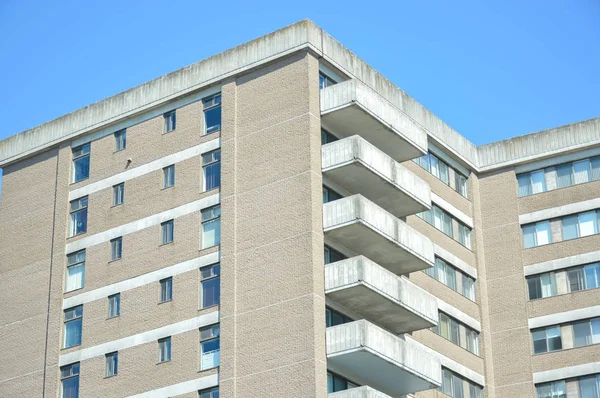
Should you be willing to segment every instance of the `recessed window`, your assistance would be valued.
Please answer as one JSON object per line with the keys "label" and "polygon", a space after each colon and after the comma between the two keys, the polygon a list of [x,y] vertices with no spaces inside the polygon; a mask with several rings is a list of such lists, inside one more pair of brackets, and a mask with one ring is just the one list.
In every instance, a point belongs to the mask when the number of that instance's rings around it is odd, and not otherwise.
{"label": "recessed window", "polygon": [[160,303],[162,303],[167,302],[172,300],[172,295],[173,281],[171,277],[167,278],[159,281],[160,285]]}
{"label": "recessed window", "polygon": [[121,184],[114,185],[113,188],[113,206],[117,206],[123,204],[124,202],[124,183],[119,183]]}
{"label": "recessed window", "polygon": [[220,304],[220,264],[214,264],[200,269],[201,281],[201,291],[200,295],[201,299],[201,309]]}
{"label": "recessed window", "polygon": [[114,261],[122,258],[122,237],[118,237],[118,238],[113,239],[110,241],[111,253],[111,261]]}
{"label": "recessed window", "polygon": [[550,227],[550,223],[547,221],[543,221],[534,224],[530,224],[522,226],[523,238],[523,244],[524,248],[529,248],[543,245],[548,244],[552,242]]}
{"label": "recessed window", "polygon": [[337,83],[334,79],[322,72],[320,72],[319,75],[319,88],[322,89],[336,84]]}
{"label": "recessed window", "polygon": [[115,152],[118,152],[123,150],[126,149],[126,129],[124,129],[119,131],[114,134],[115,140]]}
{"label": "recessed window", "polygon": [[118,293],[108,297],[108,318],[112,318],[120,316],[120,294]]}
{"label": "recessed window", "polygon": [[79,384],[80,362],[71,364],[67,365],[60,368],[60,377],[61,381],[60,396],[62,398],[79,398]]}
{"label": "recessed window", "polygon": [[338,193],[330,188],[326,186],[322,186],[323,203],[326,203],[337,200],[342,198],[343,196]]}
{"label": "recessed window", "polygon": [[90,144],[88,143],[78,147],[72,149],[72,155],[72,182],[75,183],[85,179],[89,178],[90,164]]}
{"label": "recessed window", "polygon": [[219,389],[218,387],[214,387],[212,388],[206,389],[199,391],[199,398],[219,398]]}
{"label": "recessed window", "polygon": [[220,231],[221,233],[220,220],[221,210],[220,205],[201,210],[202,218],[202,249],[205,249],[220,244]]}
{"label": "recessed window", "polygon": [[74,200],[70,202],[70,216],[69,237],[70,237],[87,232],[88,197],[86,196],[81,198]]}
{"label": "recessed window", "polygon": [[220,163],[221,157],[221,150],[214,150],[216,151],[209,152],[202,155],[203,169],[203,191],[207,191],[218,188],[220,187],[221,179],[221,167]]}
{"label": "recessed window", "polygon": [[[558,381],[554,382],[541,384],[536,385],[537,398],[567,398],[567,394],[566,385],[565,381]],[[580,395],[583,397],[597,397],[597,395]],[[575,386],[575,391],[577,391],[577,386]]]}
{"label": "recessed window", "polygon": [[465,225],[461,223],[458,223],[458,229],[459,237],[458,241],[464,246],[469,249],[473,248],[472,247],[471,242],[471,229]]}
{"label": "recessed window", "polygon": [[176,128],[176,111],[174,110],[164,114],[164,133],[168,133],[175,130]]}
{"label": "recessed window", "polygon": [[517,175],[519,197],[522,197],[543,192],[554,189],[567,187],[578,184],[600,180],[600,157],[595,157],[567,163],[556,166],[551,166],[543,169]]}
{"label": "recessed window", "polygon": [[464,394],[463,390],[465,383],[468,387],[469,398],[483,398],[483,388],[480,386],[475,384],[453,372],[443,367],[442,368],[442,386],[437,389],[452,398],[463,398]]}
{"label": "recessed window", "polygon": [[167,337],[158,340],[159,354],[159,363],[166,362],[171,360],[171,337]]}
{"label": "recessed window", "polygon": [[210,134],[218,132],[221,130],[221,94],[216,94],[216,95],[203,99],[204,115],[205,134]]}
{"label": "recessed window", "polygon": [[220,365],[220,329],[219,324],[200,329],[200,349],[201,353],[200,358],[200,369],[205,370],[217,367]]}
{"label": "recessed window", "polygon": [[332,393],[346,390],[360,386],[354,383],[343,377],[333,373],[327,371],[327,381],[328,393]]}
{"label": "recessed window", "polygon": [[345,256],[341,253],[327,246],[324,246],[324,264],[327,264],[339,261],[348,258]]}
{"label": "recessed window", "polygon": [[174,236],[174,220],[170,220],[165,222],[161,223],[161,244],[167,244],[173,242]]}
{"label": "recessed window", "polygon": [[329,143],[334,142],[338,140],[338,138],[334,136],[334,135],[323,129],[321,129],[321,144],[324,145]]}
{"label": "recessed window", "polygon": [[[452,188],[465,198],[468,198],[468,181],[467,177],[444,161],[438,156],[430,152],[421,157],[412,160],[444,183]],[[452,174],[454,174],[454,178],[452,178]]]}
{"label": "recessed window", "polygon": [[63,348],[67,348],[80,345],[82,338],[82,326],[83,306],[82,305],[67,309],[64,311]]}
{"label": "recessed window", "polygon": [[466,349],[476,355],[479,355],[479,332],[463,324],[455,319],[440,311],[439,314],[439,320],[438,325],[431,328],[433,332],[451,341],[455,344]]}
{"label": "recessed window", "polygon": [[110,377],[114,376],[118,374],[118,352],[113,352],[105,355],[106,363],[106,370],[105,375],[106,377]]}
{"label": "recessed window", "polygon": [[80,251],[73,253],[67,255],[67,265],[65,281],[65,293],[75,290],[83,288],[84,286],[85,267],[86,253],[85,249]]}
{"label": "recessed window", "polygon": [[175,176],[175,165],[171,165],[164,168],[163,169],[163,188],[168,188],[174,186]]}
{"label": "recessed window", "polygon": [[560,326],[554,326],[545,328],[532,331],[533,349],[535,354],[543,353],[552,351],[561,350],[562,348],[561,330]]}
{"label": "recessed window", "polygon": [[349,317],[340,312],[333,309],[329,307],[326,307],[326,327],[331,327],[347,323],[354,321]]}

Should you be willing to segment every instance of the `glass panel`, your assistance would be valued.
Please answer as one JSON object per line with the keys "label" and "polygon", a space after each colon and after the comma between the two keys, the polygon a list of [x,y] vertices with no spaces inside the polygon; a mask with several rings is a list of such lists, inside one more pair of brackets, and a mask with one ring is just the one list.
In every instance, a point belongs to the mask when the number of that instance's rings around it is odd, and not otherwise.
{"label": "glass panel", "polygon": [[221,339],[217,338],[212,340],[202,342],[201,345],[202,349],[201,370],[213,368],[219,366],[220,362],[220,340]]}
{"label": "glass panel", "polygon": [[584,272],[582,268],[576,268],[567,271],[567,275],[569,283],[570,292],[576,292],[574,291],[584,290],[585,286]]}
{"label": "glass panel", "polygon": [[547,221],[543,222],[540,222],[536,224],[536,240],[537,246],[543,245],[547,244],[551,242],[550,229],[550,223]]}
{"label": "glass panel", "polygon": [[439,327],[440,335],[446,339],[450,339],[450,319],[444,314],[440,313],[439,320]]}
{"label": "glass panel", "polygon": [[575,347],[578,347],[588,345],[592,343],[591,334],[591,328],[590,322],[586,320],[582,322],[577,322],[573,324],[574,342]]}
{"label": "glass panel", "polygon": [[518,184],[518,189],[519,195],[520,197],[527,196],[532,194],[531,177],[529,173],[525,174],[522,174],[517,176]]}
{"label": "glass panel", "polygon": [[529,295],[529,299],[531,300],[535,299],[542,298],[541,285],[541,277],[539,276],[534,276],[536,277],[531,277],[527,278],[528,287]]}
{"label": "glass panel", "polygon": [[443,224],[442,231],[447,235],[451,237],[453,237],[452,223],[452,219],[448,214],[444,213],[443,214]]}
{"label": "glass panel", "polygon": [[452,373],[443,368],[442,392],[445,394],[452,396],[453,391],[452,384],[452,378],[453,380]]}
{"label": "glass panel", "polygon": [[450,319],[450,329],[451,335],[450,337],[451,341],[458,345],[460,345],[460,337],[459,324],[455,321],[452,319]]}
{"label": "glass panel", "polygon": [[592,319],[590,322],[591,326],[592,344],[596,344],[600,343],[600,318],[595,318],[597,319]]}
{"label": "glass panel", "polygon": [[535,235],[535,226],[536,225],[532,224],[531,225],[527,225],[522,227],[523,235],[523,244],[524,248],[529,248],[534,247],[536,246]]}
{"label": "glass panel", "polygon": [[566,187],[572,185],[572,165],[570,164],[567,164],[559,166],[556,168],[557,172],[557,184],[558,188]]}
{"label": "glass panel", "polygon": [[591,179],[595,181],[600,179],[600,157],[596,157],[596,158],[591,159]]}
{"label": "glass panel", "polygon": [[583,377],[579,379],[580,398],[598,398],[597,382],[595,376],[589,376],[587,377]]}
{"label": "glass panel", "polygon": [[557,294],[556,290],[555,277],[554,273],[548,273],[540,275],[541,287],[541,297],[551,297]]}
{"label": "glass panel", "polygon": [[536,386],[537,398],[552,398],[552,391],[551,384],[549,383],[547,384],[540,385]]}
{"label": "glass panel", "polygon": [[456,270],[451,267],[447,265],[445,266],[446,274],[446,278],[447,286],[453,289],[454,290],[456,290]]}
{"label": "glass panel", "polygon": [[456,189],[458,193],[465,197],[468,197],[467,182],[467,177],[463,176],[457,172],[455,174]]}
{"label": "glass panel", "polygon": [[332,374],[328,372],[327,375],[327,383],[328,393],[330,393],[334,392],[334,377]]}
{"label": "glass panel", "polygon": [[204,167],[204,191],[211,190],[220,187],[221,173],[221,166],[219,161],[210,165]]}
{"label": "glass panel", "polygon": [[431,174],[432,174],[437,177],[440,178],[439,169],[439,163],[437,157],[431,154],[430,155],[430,160]]}
{"label": "glass panel", "polygon": [[442,225],[443,219],[442,221],[443,215],[442,210],[436,207],[433,207],[433,225],[439,230],[443,230]]}
{"label": "glass panel", "polygon": [[575,162],[573,164],[573,180],[574,184],[578,184],[587,182],[591,179],[589,177],[590,165],[589,158],[581,161]]}
{"label": "glass panel", "polygon": [[85,263],[80,263],[80,264],[69,267],[67,269],[65,285],[65,292],[67,292],[78,289],[82,288],[84,284],[84,279]]}
{"label": "glass panel", "polygon": [[558,382],[553,382],[551,386],[552,392],[552,398],[566,398],[567,396],[566,389],[566,385],[565,381],[556,381]]}
{"label": "glass panel", "polygon": [[91,156],[87,155],[74,160],[73,161],[73,182],[77,182],[89,178],[90,161],[90,157]]}
{"label": "glass panel", "polygon": [[82,317],[74,320],[66,322],[65,324],[64,341],[63,348],[66,348],[79,345],[81,344],[82,326]]}
{"label": "glass panel", "polygon": [[458,398],[462,398],[463,396],[463,383],[462,379],[456,376],[453,376],[453,391],[454,393],[453,397]]}
{"label": "glass panel", "polygon": [[595,263],[593,264],[589,264],[584,267],[585,279],[585,283],[586,289],[590,289],[600,287],[600,263]]}
{"label": "glass panel", "polygon": [[62,391],[61,398],[79,398],[79,376],[64,379],[61,384],[61,389]]}
{"label": "glass panel", "polygon": [[597,219],[596,221],[597,216],[595,211],[592,211],[579,214],[579,235],[582,237],[597,234]]}
{"label": "glass panel", "polygon": [[536,330],[532,332],[533,345],[534,351],[535,354],[547,352],[548,348],[547,346],[546,335],[546,331],[543,329],[539,330]]}
{"label": "glass panel", "polygon": [[441,181],[448,185],[449,185],[449,176],[448,165],[442,161],[439,161],[439,177]]}
{"label": "glass panel", "polygon": [[202,282],[202,307],[205,308],[214,305],[218,305],[220,302],[220,277],[216,277]]}
{"label": "glass panel", "polygon": [[577,214],[573,216],[563,217],[562,220],[562,232],[563,240],[568,240],[577,238],[579,233],[578,230],[578,219]]}
{"label": "glass panel", "polygon": [[205,134],[210,134],[221,130],[221,106],[217,106],[215,107],[204,111],[205,121]]}
{"label": "glass panel", "polygon": [[206,248],[220,244],[220,219],[216,219],[211,221],[207,221],[202,224],[203,231],[202,236],[202,248]]}
{"label": "glass panel", "polygon": [[561,335],[561,331],[560,326],[557,326],[546,329],[546,334],[548,342],[548,351],[553,351],[562,349]]}
{"label": "glass panel", "polygon": [[534,194],[544,192],[546,191],[545,177],[545,173],[543,170],[539,170],[531,173],[531,177],[532,193]]}

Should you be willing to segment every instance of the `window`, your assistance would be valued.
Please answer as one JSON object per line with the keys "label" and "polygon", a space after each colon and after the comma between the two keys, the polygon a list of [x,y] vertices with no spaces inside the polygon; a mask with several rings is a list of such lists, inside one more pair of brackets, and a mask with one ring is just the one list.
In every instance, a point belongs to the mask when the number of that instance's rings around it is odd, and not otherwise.
{"label": "window", "polygon": [[545,328],[532,331],[533,348],[534,354],[536,354],[554,351],[562,349],[561,330],[559,325]]}
{"label": "window", "polygon": [[463,175],[456,171],[455,172],[455,181],[456,191],[460,194],[466,198],[468,198],[467,177]]}
{"label": "window", "polygon": [[454,290],[458,289],[457,288],[456,279],[458,273],[456,269],[450,265],[436,256],[434,266],[423,271],[442,283],[447,286]]}
{"label": "window", "polygon": [[199,398],[219,398],[219,389],[218,387],[214,387],[214,388],[207,389],[199,391]]}
{"label": "window", "polygon": [[108,377],[114,376],[118,374],[118,352],[113,352],[105,355],[106,361],[106,372],[105,376]]}
{"label": "window", "polygon": [[326,307],[326,327],[330,327],[352,322],[353,320],[349,317],[337,311],[330,308],[331,307]]}
{"label": "window", "polygon": [[538,171],[519,175],[517,177],[519,188],[519,195],[520,197],[542,192],[546,191],[545,175],[543,171]]}
{"label": "window", "polygon": [[442,210],[438,207],[433,204],[431,209],[418,214],[416,215],[425,220],[428,223],[432,225],[437,229],[441,231],[447,235],[453,238],[452,218],[449,214]]}
{"label": "window", "polygon": [[527,281],[529,296],[529,300],[554,296],[557,294],[555,273],[553,272],[527,277]]}
{"label": "window", "polygon": [[589,264],[584,266],[585,288],[590,289],[600,287],[600,263]]}
{"label": "window", "polygon": [[323,203],[326,203],[337,200],[342,198],[342,195],[341,195],[333,190],[323,185],[322,189],[323,199]]}
{"label": "window", "polygon": [[323,129],[321,129],[321,144],[324,145],[329,143],[334,142],[338,140],[338,138],[334,136],[334,135]]}
{"label": "window", "polygon": [[62,398],[79,398],[79,384],[80,362],[68,365],[67,365],[60,368],[61,387],[60,396]]}
{"label": "window", "polygon": [[566,240],[593,235],[598,233],[597,222],[597,214],[595,210],[568,216],[562,218],[562,239]]}
{"label": "window", "polygon": [[161,243],[162,245],[167,244],[173,242],[174,236],[174,220],[171,220],[161,223]]}
{"label": "window", "polygon": [[220,264],[214,264],[200,269],[201,283],[201,291],[200,295],[201,299],[201,309],[220,304]]}
{"label": "window", "polygon": [[176,129],[176,111],[174,110],[169,112],[168,112],[163,115],[165,123],[164,124],[164,133],[168,133]]}
{"label": "window", "polygon": [[118,152],[123,150],[126,149],[126,129],[124,129],[115,133],[114,132],[115,142],[115,152]]}
{"label": "window", "polygon": [[171,336],[164,338],[158,340],[159,352],[159,363],[166,362],[171,360]]}
{"label": "window", "polygon": [[86,256],[86,251],[82,250],[77,252],[73,253],[67,255],[67,266],[65,282],[65,293],[75,290],[80,289],[84,287],[85,264]]}
{"label": "window", "polygon": [[175,174],[175,165],[171,165],[164,168],[163,169],[163,189],[168,188],[174,186]]}
{"label": "window", "polygon": [[220,342],[219,338],[220,332],[220,328],[218,324],[200,329],[200,350],[201,352],[200,369],[205,370],[220,366]]}
{"label": "window", "polygon": [[108,304],[109,302],[108,311],[108,318],[111,318],[120,316],[120,294],[118,293],[108,297]]}
{"label": "window", "polygon": [[556,381],[558,382],[547,383],[536,385],[537,398],[567,398],[566,389],[566,385],[565,381]]}
{"label": "window", "polygon": [[483,398],[483,389],[480,387],[469,383],[469,398]]}
{"label": "window", "polygon": [[124,203],[124,183],[119,183],[121,184],[114,185],[113,188],[113,201],[112,206],[116,206],[120,205]]}
{"label": "window", "polygon": [[221,167],[220,163],[221,157],[221,150],[214,150],[216,151],[209,152],[202,155],[203,171],[203,191],[207,191],[218,188],[220,187],[221,179]]}
{"label": "window", "polygon": [[585,274],[583,269],[579,267],[575,268],[567,270],[567,275],[569,290],[571,292],[579,291],[585,289]]}
{"label": "window", "polygon": [[83,180],[89,178],[90,162],[90,142],[79,147],[73,148],[72,153],[72,174],[73,172],[72,182],[75,183]]}
{"label": "window", "polygon": [[461,244],[469,249],[471,249],[471,229],[465,225],[458,223],[459,241]]}
{"label": "window", "polygon": [[204,114],[205,134],[211,134],[217,132],[221,130],[221,94],[216,94],[216,95],[203,99]]}
{"label": "window", "polygon": [[588,320],[577,322],[573,324],[574,346],[577,347],[586,346],[592,344],[591,322]]}
{"label": "window", "polygon": [[593,376],[588,376],[579,378],[579,386],[580,398],[599,398],[598,383],[597,376]]}
{"label": "window", "polygon": [[430,152],[420,158],[413,159],[413,161],[447,185],[452,187],[450,179],[450,170],[454,170],[454,190],[464,197],[468,199],[467,177],[465,176],[454,168],[450,166],[438,156]]}
{"label": "window", "polygon": [[220,244],[220,219],[221,211],[220,206],[216,206],[201,210],[202,218],[202,249],[205,249]]}
{"label": "window", "polygon": [[465,328],[466,330],[466,338],[467,350],[471,352],[476,355],[479,355],[479,334],[474,330],[470,330],[472,329]]}
{"label": "window", "polygon": [[87,196],[74,200],[70,202],[70,219],[69,238],[86,232],[87,230],[88,199],[88,197]]}
{"label": "window", "polygon": [[327,75],[320,71],[319,76],[319,88],[322,89],[336,84],[336,81]]}
{"label": "window", "polygon": [[[550,189],[546,186],[546,178],[553,181],[556,177],[556,187],[561,188],[583,183],[600,180],[600,157],[586,159],[547,168],[542,170],[538,170],[528,173],[521,174],[517,176],[519,187],[519,196],[522,197],[546,191]],[[554,178],[554,170],[557,174]]]}
{"label": "window", "polygon": [[[445,368],[442,368],[442,385],[437,389],[449,396],[455,398],[463,398],[463,380],[461,377]],[[480,387],[472,385],[473,384],[469,383],[470,390],[474,387],[481,389]]]}
{"label": "window", "polygon": [[549,221],[543,221],[534,224],[530,224],[522,226],[523,236],[523,242],[524,248],[529,248],[543,245],[551,243],[550,225]]}
{"label": "window", "polygon": [[64,310],[63,346],[63,348],[67,348],[80,345],[82,338],[82,326],[83,306],[82,305]]}
{"label": "window", "polygon": [[343,391],[353,388],[358,387],[358,384],[352,382],[343,377],[328,371],[327,374],[327,381],[328,393]]}
{"label": "window", "polygon": [[325,245],[324,250],[324,264],[327,264],[335,262],[340,261],[346,258],[346,256],[345,256],[339,252]]}
{"label": "window", "polygon": [[462,274],[462,294],[466,297],[473,301],[477,300],[476,299],[475,284],[475,279],[465,274]]}
{"label": "window", "polygon": [[122,257],[122,237],[120,237],[110,240],[111,254],[111,261],[115,261],[121,259]]}
{"label": "window", "polygon": [[460,334],[459,323],[454,319],[439,311],[439,324],[431,329],[437,334],[449,340],[458,345],[460,345]]}
{"label": "window", "polygon": [[162,303],[167,302],[172,300],[172,277],[168,277],[170,278],[163,279],[159,281],[160,285],[160,303]]}

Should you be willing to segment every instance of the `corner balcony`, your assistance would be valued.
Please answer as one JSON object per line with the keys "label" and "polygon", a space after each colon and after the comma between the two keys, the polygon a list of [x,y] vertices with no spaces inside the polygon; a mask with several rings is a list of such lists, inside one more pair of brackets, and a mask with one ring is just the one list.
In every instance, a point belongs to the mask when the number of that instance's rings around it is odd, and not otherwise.
{"label": "corner balcony", "polygon": [[322,172],[325,177],[351,194],[361,193],[368,199],[398,217],[414,214],[430,209],[431,205],[431,192],[428,184],[380,150],[361,137],[357,135],[324,145],[322,149]]}
{"label": "corner balcony", "polygon": [[395,274],[406,274],[433,266],[434,260],[433,244],[429,239],[383,209],[361,195],[354,195],[323,204],[323,224],[326,243],[330,241],[345,247],[356,254],[364,256],[382,266]]}
{"label": "corner balcony", "polygon": [[328,398],[391,398],[391,397],[376,390],[368,386],[362,386],[342,391],[328,394]]}
{"label": "corner balcony", "polygon": [[364,320],[357,321],[328,328],[326,332],[327,359],[329,369],[351,380],[359,380],[364,384],[373,386],[383,393],[395,397],[424,390],[436,388],[441,385],[441,365],[438,359],[423,351],[408,344],[398,337]]}
{"label": "corner balcony", "polygon": [[389,271],[362,256],[359,256],[325,265],[325,292],[327,297],[351,310],[362,318],[368,319],[375,323],[396,334],[405,333],[427,328],[437,325],[438,321],[438,311],[437,300],[430,294],[415,285],[405,278],[397,276]]}
{"label": "corner balcony", "polygon": [[334,133],[338,138],[342,138],[358,134],[375,146],[385,152],[399,162],[419,157],[425,154],[428,148],[426,131],[403,112],[366,85],[354,79],[330,86],[320,91],[321,122],[324,127]]}

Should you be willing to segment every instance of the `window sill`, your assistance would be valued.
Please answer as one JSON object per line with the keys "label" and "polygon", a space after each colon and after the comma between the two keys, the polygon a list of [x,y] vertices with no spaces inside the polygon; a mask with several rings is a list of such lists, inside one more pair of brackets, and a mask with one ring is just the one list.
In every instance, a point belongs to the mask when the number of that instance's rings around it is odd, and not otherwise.
{"label": "window sill", "polygon": [[76,347],[80,347],[82,345],[80,342],[80,344],[67,347],[61,348],[61,351],[68,350]]}
{"label": "window sill", "polygon": [[221,129],[217,130],[215,130],[210,132],[206,132],[206,130],[202,135],[202,136],[206,136],[218,133],[222,132],[221,131]]}
{"label": "window sill", "polygon": [[117,150],[114,150],[113,153],[114,154],[122,152],[126,150],[127,149],[125,146],[125,148]]}
{"label": "window sill", "polygon": [[164,191],[169,189],[174,188],[174,185],[170,185],[172,186],[164,187],[164,185],[161,189],[161,191]]}
{"label": "window sill", "polygon": [[77,234],[70,236],[67,238],[68,240],[74,238],[78,237],[87,233],[87,229],[86,231],[77,233]]}
{"label": "window sill", "polygon": [[196,373],[200,373],[208,371],[215,369],[219,369],[220,365],[215,366],[210,368],[197,370],[199,371]]}
{"label": "window sill", "polygon": [[159,305],[169,303],[173,301],[173,299],[170,299],[165,301],[161,301],[157,304]]}
{"label": "window sill", "polygon": [[174,244],[174,241],[171,241],[166,243],[162,243],[158,246],[160,247],[172,245]]}
{"label": "window sill", "polygon": [[116,377],[118,374],[113,374],[115,375],[105,376],[104,379],[108,379]]}
{"label": "window sill", "polygon": [[109,321],[107,320],[111,320],[115,319],[120,318],[120,314],[118,315],[113,316],[111,317],[107,317],[106,320]]}
{"label": "window sill", "polygon": [[177,131],[176,127],[175,129],[168,131],[163,131],[162,135],[164,136],[165,135],[169,135],[167,134],[173,133]]}
{"label": "window sill", "polygon": [[120,203],[118,204],[114,204],[110,207],[113,208],[114,208],[122,206],[124,203]]}
{"label": "window sill", "polygon": [[220,303],[218,303],[216,304],[215,304],[209,306],[201,307],[197,310],[199,311],[203,311],[211,309],[218,307],[219,307]]}
{"label": "window sill", "polygon": [[76,289],[73,289],[69,291],[63,292],[63,294],[66,294],[76,292],[80,290],[84,289],[84,286],[81,287]]}
{"label": "window sill", "polygon": [[161,365],[166,364],[171,362],[171,359],[167,360],[156,363],[156,365]]}
{"label": "window sill", "polygon": [[118,262],[122,260],[122,257],[119,258],[111,260],[108,261],[108,264],[114,263]]}
{"label": "window sill", "polygon": [[80,180],[71,182],[70,185],[78,184],[79,183],[85,181],[89,179],[89,175],[88,177]]}

